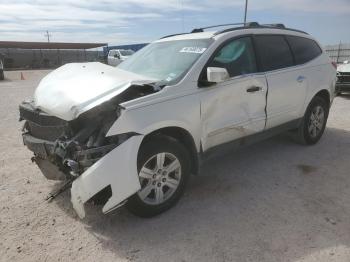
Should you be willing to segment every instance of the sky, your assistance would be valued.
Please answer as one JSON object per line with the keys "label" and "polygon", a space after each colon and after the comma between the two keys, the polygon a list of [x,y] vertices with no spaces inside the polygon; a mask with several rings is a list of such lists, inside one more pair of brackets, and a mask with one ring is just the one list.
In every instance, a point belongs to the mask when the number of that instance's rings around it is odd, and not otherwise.
{"label": "sky", "polygon": [[[51,41],[58,42],[103,42],[112,45],[140,43],[153,41],[165,35],[190,31],[194,28],[225,23],[243,22],[245,0],[100,0],[60,0],[56,1],[48,0],[0,0],[0,41],[47,41],[45,34],[48,29],[51,36]],[[249,0],[247,20],[262,23],[282,23],[289,27],[306,31],[315,37],[323,44],[350,43],[350,0]]]}

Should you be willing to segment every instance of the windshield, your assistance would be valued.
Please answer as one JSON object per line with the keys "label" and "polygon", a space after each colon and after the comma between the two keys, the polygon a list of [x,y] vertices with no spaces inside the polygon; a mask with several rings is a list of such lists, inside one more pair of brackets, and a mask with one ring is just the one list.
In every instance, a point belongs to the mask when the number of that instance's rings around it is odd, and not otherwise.
{"label": "windshield", "polygon": [[134,51],[130,50],[119,50],[120,54],[123,56],[130,56],[134,54]]}
{"label": "windshield", "polygon": [[173,83],[182,78],[184,75],[204,52],[213,40],[209,39],[195,39],[193,40],[180,40],[160,42],[156,42],[149,45],[137,52],[127,60],[121,63],[118,67],[121,69],[156,79],[167,84],[171,82]]}

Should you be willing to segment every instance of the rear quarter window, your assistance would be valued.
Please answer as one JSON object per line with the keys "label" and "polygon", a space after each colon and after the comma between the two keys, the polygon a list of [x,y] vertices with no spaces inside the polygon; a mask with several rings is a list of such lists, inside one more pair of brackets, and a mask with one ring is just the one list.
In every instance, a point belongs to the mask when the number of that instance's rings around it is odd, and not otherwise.
{"label": "rear quarter window", "polygon": [[306,38],[294,36],[286,36],[287,40],[288,41],[290,45],[295,58],[296,64],[300,65],[308,62],[319,56],[322,52],[321,48],[319,46],[314,40]]}
{"label": "rear quarter window", "polygon": [[261,66],[262,71],[269,71],[289,67],[294,65],[293,55],[292,54],[289,46],[287,42],[283,36],[277,35],[259,35],[255,36],[255,40],[257,49],[260,59]]}

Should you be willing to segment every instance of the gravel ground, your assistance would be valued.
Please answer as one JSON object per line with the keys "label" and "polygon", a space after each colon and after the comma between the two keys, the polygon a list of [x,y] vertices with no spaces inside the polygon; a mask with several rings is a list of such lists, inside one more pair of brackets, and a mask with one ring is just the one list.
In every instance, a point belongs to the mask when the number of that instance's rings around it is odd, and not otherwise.
{"label": "gravel ground", "polygon": [[199,177],[192,178],[185,195],[176,207],[157,217],[150,219],[137,218],[122,208],[108,215],[103,215],[99,206],[87,205],[87,218],[79,221],[72,208],[68,191],[51,203],[45,203],[44,198],[60,184],[44,179],[37,167],[30,162],[31,153],[21,144],[21,125],[18,121],[18,105],[22,100],[31,96],[38,81],[49,71],[24,71],[25,80],[20,81],[20,72],[11,72],[6,74],[9,80],[0,83],[0,129],[0,261],[201,261],[350,261],[350,116],[350,96],[337,97],[331,110],[327,129],[321,141],[316,146],[306,147],[293,143],[289,137],[284,135],[244,148],[231,154],[207,163]]}

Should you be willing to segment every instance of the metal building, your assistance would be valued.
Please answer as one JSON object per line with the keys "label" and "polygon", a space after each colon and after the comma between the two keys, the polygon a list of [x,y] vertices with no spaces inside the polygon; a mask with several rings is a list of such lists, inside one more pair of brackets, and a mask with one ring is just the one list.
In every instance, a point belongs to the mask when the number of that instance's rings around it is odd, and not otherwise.
{"label": "metal building", "polygon": [[67,63],[75,62],[98,61],[103,61],[104,58],[102,52],[96,51],[89,51],[93,48],[99,48],[107,45],[107,43],[81,43],[43,42],[28,42],[6,41],[0,41],[0,54],[3,58],[6,70],[13,69],[20,69],[28,68],[32,69],[41,68],[55,68]]}

